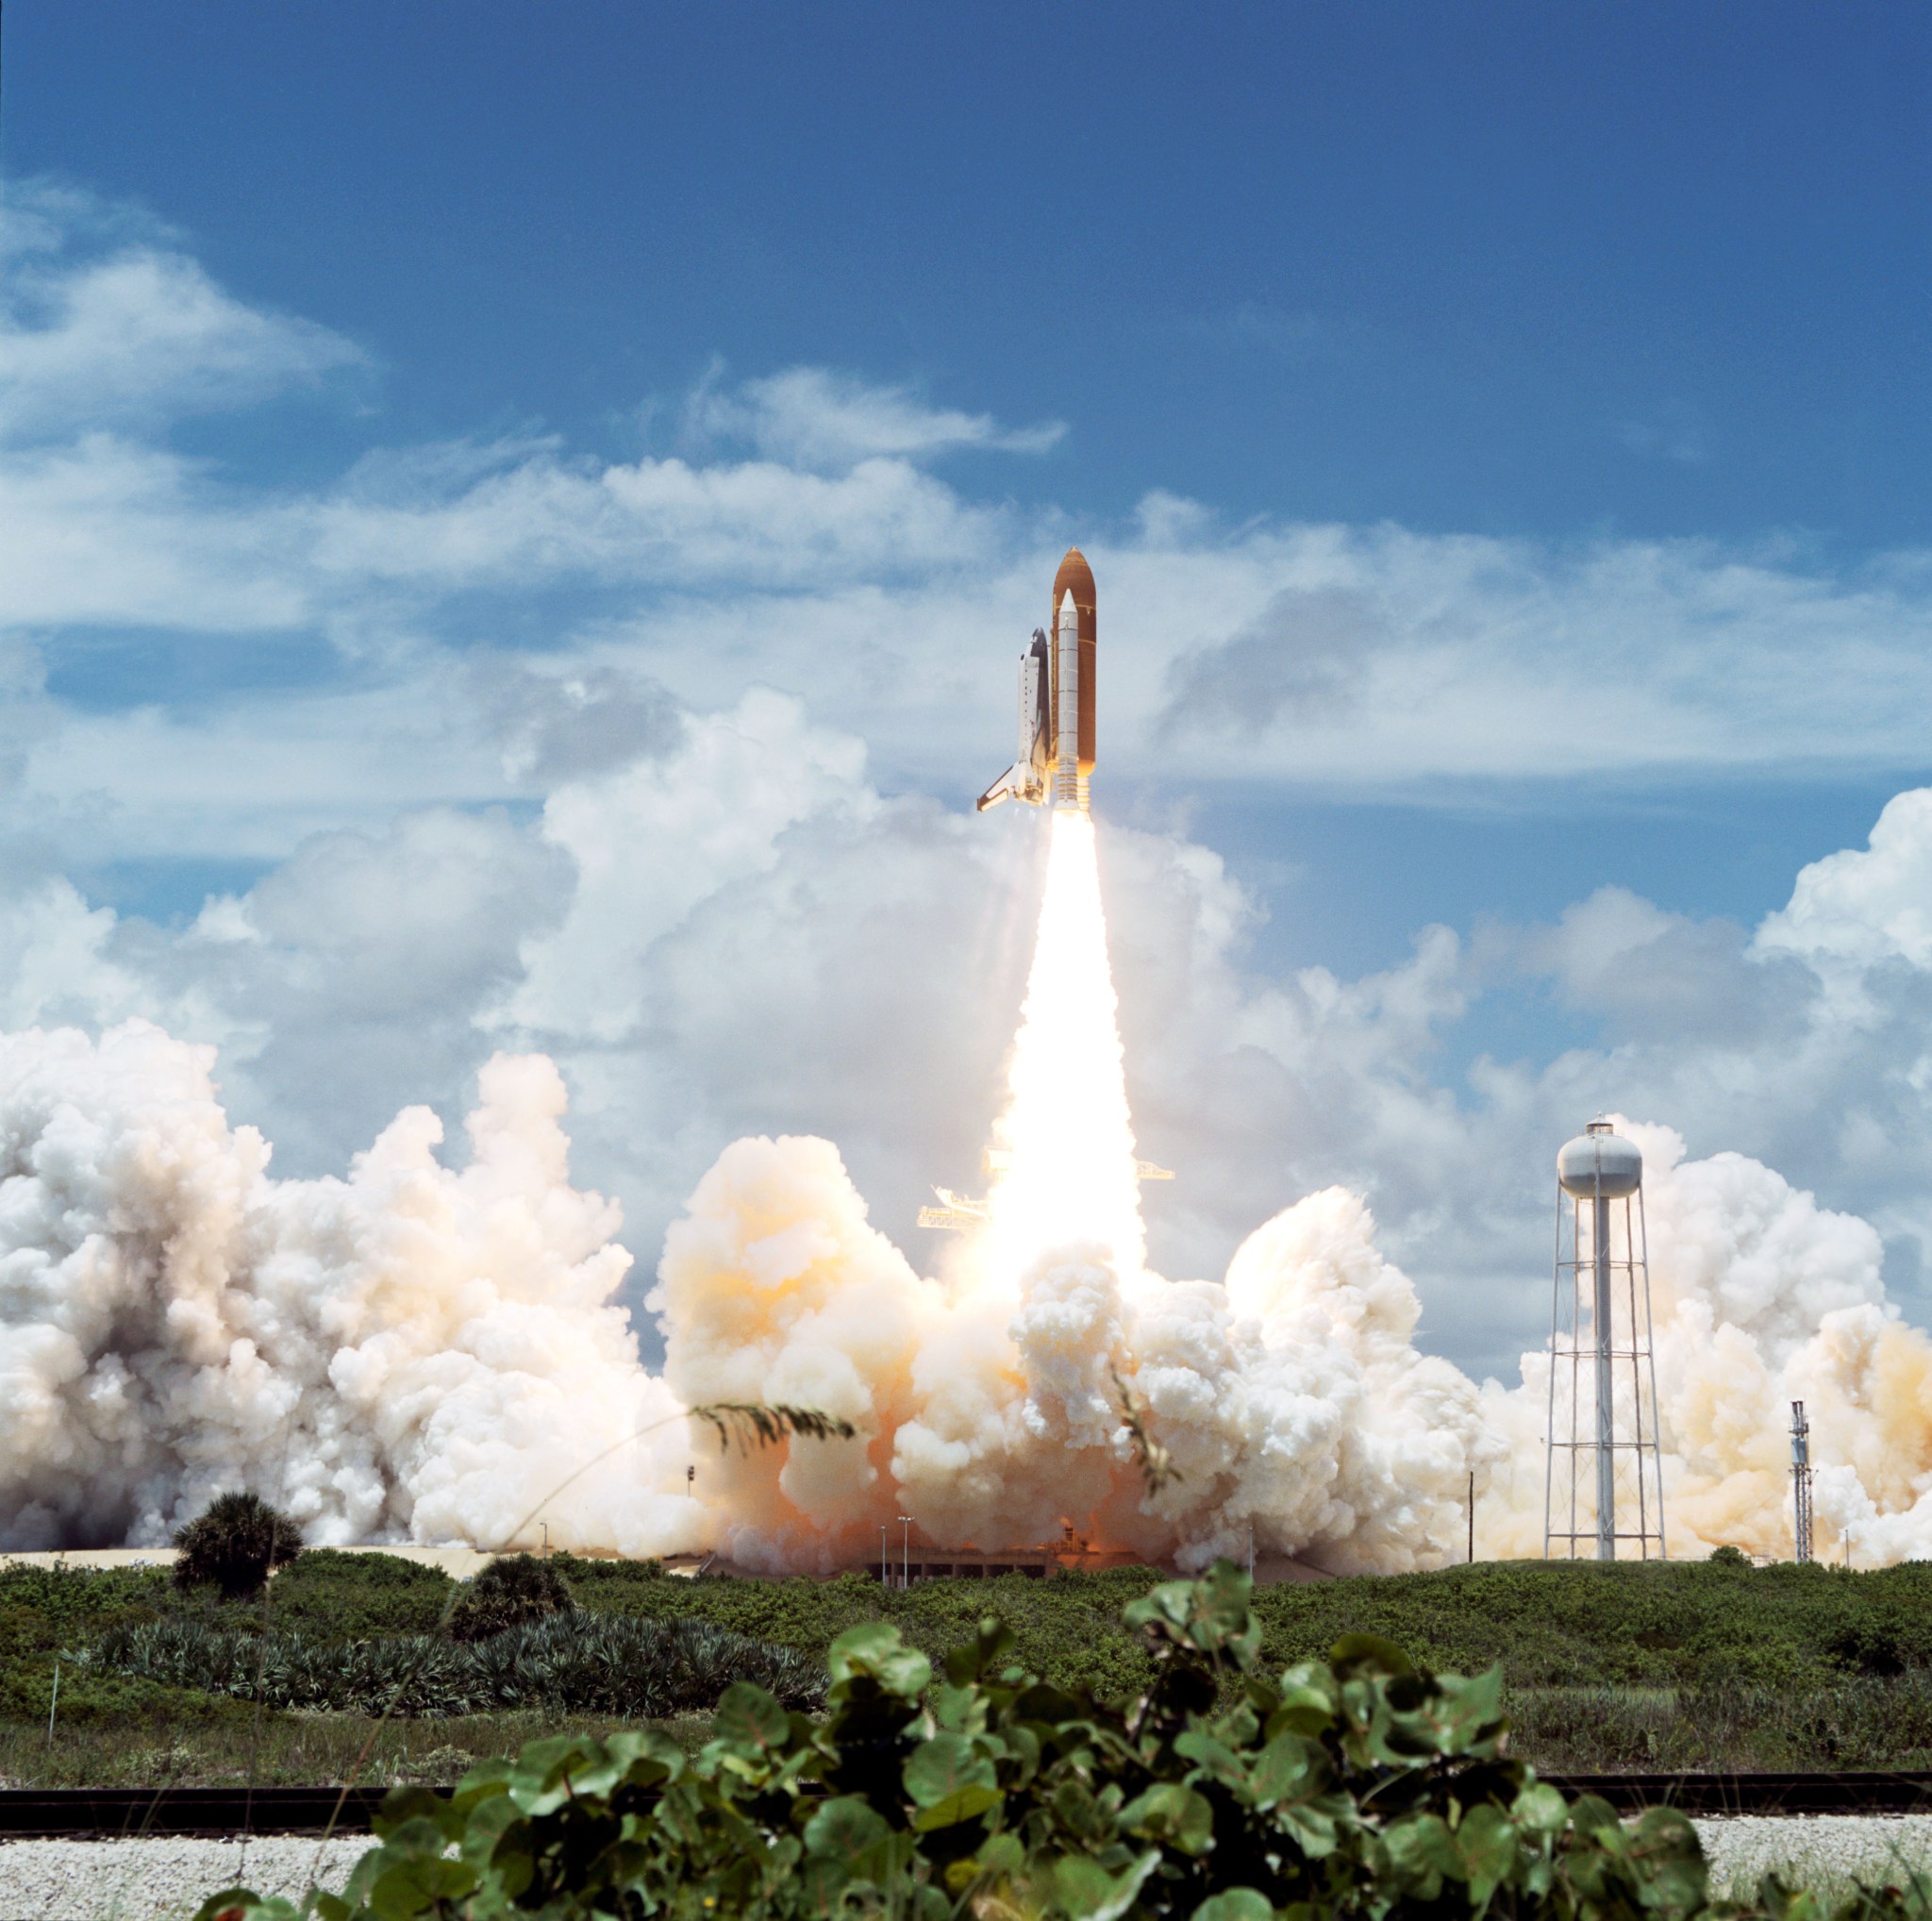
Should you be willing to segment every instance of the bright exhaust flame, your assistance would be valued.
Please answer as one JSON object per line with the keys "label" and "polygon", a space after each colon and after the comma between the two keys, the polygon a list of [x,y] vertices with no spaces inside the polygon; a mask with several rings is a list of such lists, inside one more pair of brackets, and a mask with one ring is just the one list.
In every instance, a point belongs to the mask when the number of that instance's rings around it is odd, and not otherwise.
{"label": "bright exhaust flame", "polygon": [[1135,1152],[1091,816],[1072,810],[1055,810],[1045,894],[1024,1011],[1009,1074],[1009,1105],[994,1132],[1003,1161],[989,1196],[989,1262],[991,1280],[1009,1289],[1043,1252],[1076,1243],[1100,1245],[1123,1280],[1138,1278],[1144,1270],[1144,1239],[1139,1203]]}

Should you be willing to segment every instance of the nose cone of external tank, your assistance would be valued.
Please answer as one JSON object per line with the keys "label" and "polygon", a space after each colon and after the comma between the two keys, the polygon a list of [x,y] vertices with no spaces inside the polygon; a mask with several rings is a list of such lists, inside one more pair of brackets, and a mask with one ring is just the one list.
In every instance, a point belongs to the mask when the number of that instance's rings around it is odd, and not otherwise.
{"label": "nose cone of external tank", "polygon": [[1096,590],[1092,572],[1083,554],[1075,547],[1068,550],[1056,574],[1051,603],[1056,610],[1059,607],[1063,596],[1069,590],[1073,592],[1076,608],[1090,611],[1096,606]]}
{"label": "nose cone of external tank", "polygon": [[1557,1163],[1559,1183],[1565,1193],[1578,1198],[1617,1198],[1634,1194],[1641,1184],[1641,1155],[1636,1144],[1616,1133],[1607,1120],[1600,1119],[1591,1122],[1584,1134],[1567,1143],[1559,1151]]}

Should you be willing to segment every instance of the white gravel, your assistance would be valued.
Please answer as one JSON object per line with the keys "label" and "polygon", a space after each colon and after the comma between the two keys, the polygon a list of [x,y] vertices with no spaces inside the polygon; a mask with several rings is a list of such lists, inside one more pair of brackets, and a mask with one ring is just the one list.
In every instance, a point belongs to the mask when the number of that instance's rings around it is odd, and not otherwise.
{"label": "white gravel", "polygon": [[244,1846],[236,1839],[166,1838],[107,1841],[20,1840],[0,1845],[0,1921],[170,1921],[193,1914],[209,1894],[242,1883],[261,1894],[299,1898],[318,1878],[325,1887],[338,1891],[374,1839],[366,1834],[323,1841],[315,1837],[252,1837]]}
{"label": "white gravel", "polygon": [[[241,1882],[262,1894],[299,1897],[318,1876],[324,1886],[339,1890],[372,1839],[357,1836],[320,1842],[314,1837],[254,1837],[243,1846],[239,1840],[172,1838],[116,1841],[23,1840],[0,1845],[0,1921],[175,1921],[193,1913],[209,1894]],[[1749,1895],[1763,1873],[1778,1868],[1789,1884],[1838,1889],[1852,1881],[1898,1882],[1910,1870],[1932,1876],[1932,1815],[1887,1816],[1697,1816],[1694,1822],[1711,1863],[1713,1894]]]}
{"label": "white gravel", "polygon": [[1907,1874],[1932,1875],[1932,1815],[1817,1815],[1813,1816],[1700,1816],[1692,1818],[1711,1866],[1712,1893],[1750,1896],[1764,1873],[1777,1870],[1788,1884],[1837,1891],[1856,1882],[1901,1884]]}

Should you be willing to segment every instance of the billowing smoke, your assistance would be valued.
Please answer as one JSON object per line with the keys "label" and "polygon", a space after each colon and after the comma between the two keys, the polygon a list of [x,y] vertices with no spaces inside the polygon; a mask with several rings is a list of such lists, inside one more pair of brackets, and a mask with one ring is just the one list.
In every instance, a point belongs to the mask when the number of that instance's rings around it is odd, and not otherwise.
{"label": "billowing smoke", "polygon": [[[1476,1383],[1416,1348],[1417,1295],[1380,1252],[1362,1199],[1336,1188],[1301,1199],[1249,1237],[1221,1280],[1167,1280],[1147,1271],[1091,831],[1081,817],[1058,818],[1047,899],[983,1219],[930,1278],[874,1228],[834,1145],[818,1138],[745,1139],[727,1145],[668,1235],[650,1301],[667,1343],[664,1376],[646,1371],[616,1293],[629,1266],[614,1206],[570,1184],[562,1082],[546,1058],[499,1056],[485,1067],[460,1170],[440,1160],[441,1123],[408,1109],[339,1179],[276,1180],[259,1134],[229,1125],[215,1095],[212,1055],[143,1024],[0,1039],[0,1547],[158,1542],[220,1489],[247,1484],[291,1511],[311,1541],[534,1542],[643,1554],[708,1547],[752,1567],[818,1569],[866,1562],[903,1513],[935,1545],[1003,1549],[1062,1537],[1196,1567],[1220,1554],[1294,1555],[1337,1571],[1425,1567],[1461,1556],[1474,1476],[1480,1555],[1541,1551],[1545,1357],[1531,1353],[1516,1387]],[[1671,1550],[1733,1544],[1772,1556],[1790,1552],[1785,1404],[1807,1401],[1824,1545],[1865,1563],[1932,1554],[1932,1343],[1886,1302],[1876,1234],[1736,1154],[1691,1162],[1668,1128],[1629,1127],[1644,1152]],[[855,1440],[694,1456],[684,1409],[716,1400],[808,1405],[852,1422]],[[1129,1396],[1179,1473],[1150,1493],[1123,1410]]]}
{"label": "billowing smoke", "polygon": [[[484,1070],[463,1172],[438,1163],[441,1126],[426,1109],[407,1109],[341,1180],[275,1181],[258,1132],[229,1127],[210,1086],[213,1054],[134,1022],[92,1042],[74,1030],[0,1038],[0,1545],[18,1548],[157,1542],[222,1489],[246,1483],[286,1506],[314,1543],[405,1538],[504,1544],[548,1493],[585,1462],[676,1410],[662,1384],[641,1367],[627,1316],[610,1301],[627,1268],[610,1205],[569,1186],[561,1078],[546,1059],[497,1057]],[[655,1494],[643,1443],[620,1447],[543,1508],[553,1542],[645,1551],[699,1538],[691,1503]]]}

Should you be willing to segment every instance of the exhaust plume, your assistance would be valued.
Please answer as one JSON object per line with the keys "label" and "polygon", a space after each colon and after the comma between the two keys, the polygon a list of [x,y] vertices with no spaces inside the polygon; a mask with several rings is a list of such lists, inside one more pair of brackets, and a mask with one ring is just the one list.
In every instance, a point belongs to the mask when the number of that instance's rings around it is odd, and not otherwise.
{"label": "exhaust plume", "polygon": [[[832,1144],[800,1136],[729,1144],[668,1234],[650,1303],[666,1337],[665,1375],[646,1371],[616,1292],[628,1267],[615,1206],[571,1184],[561,1077],[546,1058],[497,1056],[483,1068],[461,1171],[442,1164],[437,1117],[409,1108],[338,1179],[275,1180],[259,1133],[230,1126],[215,1095],[212,1054],[142,1024],[0,1038],[0,1547],[159,1543],[219,1491],[246,1485],[291,1512],[310,1542],[459,1541],[500,1549],[534,1512],[558,1545],[643,1554],[710,1548],[768,1571],[867,1564],[901,1513],[933,1545],[1001,1550],[1063,1536],[1196,1568],[1219,1555],[1299,1556],[1335,1571],[1414,1569],[1460,1558],[1474,1474],[1479,1556],[1541,1553],[1546,1355],[1526,1354],[1518,1385],[1476,1384],[1415,1346],[1416,1292],[1379,1251],[1363,1200],[1337,1188],[1303,1198],[1248,1237],[1221,1280],[1167,1281],[1147,1269],[1091,822],[1056,814],[1047,888],[983,1225],[941,1278],[923,1278],[875,1228]],[[1734,1153],[1692,1162],[1668,1128],[1625,1125],[1645,1154],[1667,1520],[1676,1556],[1729,1543],[1773,1557],[1790,1551],[1784,1404],[1802,1395],[1811,1415],[1820,1545],[1862,1564],[1932,1556],[1932,1343],[1886,1299],[1876,1233]],[[858,1438],[720,1457],[678,1414],[712,1399],[808,1405],[852,1422]],[[1121,1412],[1124,1381],[1177,1474],[1150,1490]]]}

